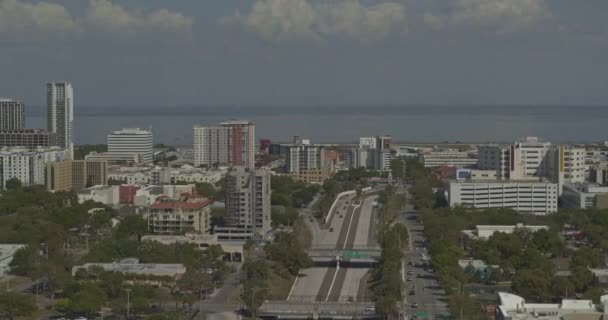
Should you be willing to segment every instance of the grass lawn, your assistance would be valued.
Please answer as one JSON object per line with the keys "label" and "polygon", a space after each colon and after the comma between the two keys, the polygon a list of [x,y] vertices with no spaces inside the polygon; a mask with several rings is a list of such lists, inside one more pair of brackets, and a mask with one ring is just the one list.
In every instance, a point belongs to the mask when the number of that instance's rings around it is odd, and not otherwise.
{"label": "grass lawn", "polygon": [[295,278],[294,276],[288,275],[284,277],[280,275],[271,267],[268,282],[270,291],[269,296],[269,300],[286,300],[288,296]]}

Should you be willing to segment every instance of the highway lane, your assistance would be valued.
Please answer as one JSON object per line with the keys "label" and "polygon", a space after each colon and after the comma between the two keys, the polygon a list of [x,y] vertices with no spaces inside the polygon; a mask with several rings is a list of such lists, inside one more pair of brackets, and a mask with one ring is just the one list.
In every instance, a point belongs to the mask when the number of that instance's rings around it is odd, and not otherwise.
{"label": "highway lane", "polygon": [[[372,223],[372,216],[373,204],[376,196],[371,196],[358,203],[354,210],[351,222],[348,229],[344,245],[344,250],[352,249],[358,246],[368,246],[370,227]],[[347,301],[351,300],[356,301],[359,291],[360,280],[369,270],[369,268],[345,268],[336,276],[335,291],[330,296],[331,301]]]}
{"label": "highway lane", "polygon": [[348,301],[349,298],[352,297],[354,301],[358,301],[359,285],[360,287],[361,280],[366,274],[370,270],[367,268],[348,268],[345,277],[340,293],[340,301]]}
{"label": "highway lane", "polygon": [[301,270],[299,275],[295,281],[287,300],[292,301],[313,301],[317,300],[317,296],[322,285],[325,279],[326,274],[328,274],[328,268],[324,267],[314,267]]}
{"label": "highway lane", "polygon": [[370,241],[370,232],[374,232],[375,230],[369,228],[372,226],[372,220],[373,206],[378,196],[372,196],[364,199],[361,206],[360,211],[360,215],[358,221],[358,226],[355,235],[354,244],[356,247],[363,246],[368,246]]}
{"label": "highway lane", "polygon": [[[348,195],[340,198],[336,204],[334,211],[327,227],[322,229],[316,220],[311,221],[312,217],[309,212],[305,219],[311,230],[313,247],[318,246],[331,248],[335,248],[341,239],[346,239],[347,230],[353,210],[352,201],[355,195]],[[325,301],[329,293],[331,283],[336,272],[336,268],[318,267],[302,269],[299,274],[292,287],[291,292],[288,298],[289,301],[307,301],[312,300]]]}

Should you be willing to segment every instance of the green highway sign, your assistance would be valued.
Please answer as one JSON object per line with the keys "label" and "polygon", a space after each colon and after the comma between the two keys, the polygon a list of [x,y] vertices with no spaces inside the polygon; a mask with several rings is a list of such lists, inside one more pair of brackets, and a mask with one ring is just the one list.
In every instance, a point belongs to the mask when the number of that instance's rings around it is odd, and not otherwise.
{"label": "green highway sign", "polygon": [[428,313],[424,311],[416,311],[415,314],[416,317],[422,319],[424,319],[428,317]]}
{"label": "green highway sign", "polygon": [[347,258],[368,258],[368,255],[360,253],[361,252],[355,251],[343,251],[342,256],[342,257]]}

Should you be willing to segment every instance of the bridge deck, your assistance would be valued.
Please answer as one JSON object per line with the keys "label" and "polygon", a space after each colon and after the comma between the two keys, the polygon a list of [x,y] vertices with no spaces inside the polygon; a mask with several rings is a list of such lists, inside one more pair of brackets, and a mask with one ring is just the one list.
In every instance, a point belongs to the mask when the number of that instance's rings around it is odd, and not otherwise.
{"label": "bridge deck", "polygon": [[279,316],[296,318],[303,317],[308,317],[313,318],[313,315],[317,317],[354,318],[375,318],[374,302],[321,302],[299,301],[266,301],[258,311],[258,316]]}

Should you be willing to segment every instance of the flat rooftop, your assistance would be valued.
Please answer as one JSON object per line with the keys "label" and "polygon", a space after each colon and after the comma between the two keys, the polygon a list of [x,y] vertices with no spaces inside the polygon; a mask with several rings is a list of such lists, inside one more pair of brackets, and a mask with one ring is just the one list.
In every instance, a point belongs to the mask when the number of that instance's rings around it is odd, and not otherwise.
{"label": "flat rooftop", "polygon": [[180,275],[186,272],[186,267],[182,264],[166,264],[144,263],[139,263],[139,259],[125,259],[117,262],[105,263],[87,263],[83,265],[73,267],[72,272],[74,274],[81,269],[87,269],[94,266],[103,268],[106,271],[112,271],[124,273],[161,276],[175,276]]}

